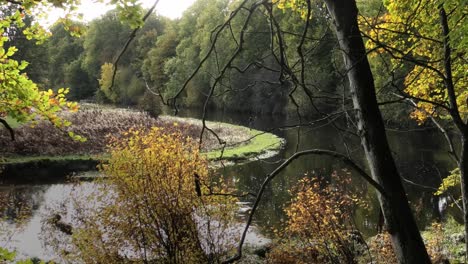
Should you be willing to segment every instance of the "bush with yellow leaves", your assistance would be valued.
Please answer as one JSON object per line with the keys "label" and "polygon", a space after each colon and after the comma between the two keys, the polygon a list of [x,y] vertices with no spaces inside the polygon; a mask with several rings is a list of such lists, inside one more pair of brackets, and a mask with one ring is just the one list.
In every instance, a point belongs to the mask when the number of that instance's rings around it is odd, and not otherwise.
{"label": "bush with yellow leaves", "polygon": [[178,132],[165,133],[163,129],[153,128],[149,130],[132,130],[118,140],[110,144],[110,160],[103,165],[101,171],[106,177],[99,182],[100,190],[88,199],[94,203],[93,208],[84,209],[86,216],[80,216],[81,224],[73,231],[73,250],[67,252],[67,258],[79,259],[86,263],[124,263],[128,262],[143,263],[203,263],[214,262],[230,249],[232,241],[229,232],[229,223],[232,219],[235,203],[235,199],[227,195],[213,196],[211,192],[222,193],[228,191],[226,186],[219,184],[217,188],[210,185],[211,180],[206,159],[201,155],[195,142]]}
{"label": "bush with yellow leaves", "polygon": [[362,239],[359,233],[353,230],[351,218],[357,199],[348,188],[350,179],[349,175],[339,175],[334,172],[329,183],[323,180],[303,178],[292,192],[295,197],[292,202],[285,210],[288,218],[284,232],[281,233],[279,245],[275,247],[269,255],[269,263],[355,263],[355,248]]}

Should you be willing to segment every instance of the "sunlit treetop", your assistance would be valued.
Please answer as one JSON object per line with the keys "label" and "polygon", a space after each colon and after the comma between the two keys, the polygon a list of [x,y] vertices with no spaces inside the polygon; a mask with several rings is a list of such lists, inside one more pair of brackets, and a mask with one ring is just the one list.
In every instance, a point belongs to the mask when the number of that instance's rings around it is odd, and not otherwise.
{"label": "sunlit treetop", "polygon": [[[307,13],[308,15],[309,9],[308,4],[306,0],[275,0],[271,1],[277,6],[277,8],[284,10],[290,9],[292,10],[300,13],[303,19],[307,18]],[[309,1],[310,5],[313,0]]]}
{"label": "sunlit treetop", "polygon": [[[42,26],[39,22],[52,7],[63,9],[65,16],[57,23],[63,23],[64,27],[73,35],[78,36],[82,34],[83,28],[75,25],[72,20],[81,18],[77,11],[80,0],[50,0],[46,1],[28,0],[6,0],[7,3],[2,6],[3,10],[9,11],[0,13],[0,116],[2,123],[8,125],[5,121],[6,117],[13,118],[20,122],[30,122],[34,123],[40,120],[47,120],[53,123],[56,127],[61,128],[70,125],[68,121],[61,119],[59,113],[63,111],[78,111],[77,103],[68,102],[65,97],[68,92],[67,88],[52,87],[48,88],[40,87],[31,80],[24,71],[29,64],[25,61],[17,61],[12,57],[17,53],[22,53],[16,47],[10,44],[10,33],[15,30],[21,30],[27,39],[41,45],[49,37],[51,33]],[[118,15],[122,22],[129,24],[133,29],[143,25],[143,10],[136,0],[110,0],[102,2],[116,6]],[[25,17],[32,17],[32,22],[26,25]],[[76,135],[71,135],[80,141],[84,139]]]}
{"label": "sunlit treetop", "polygon": [[450,59],[457,104],[458,108],[463,119],[468,118],[468,108],[467,104],[468,94],[468,65],[466,59],[468,24],[465,19],[468,9],[464,1],[452,0],[445,1],[423,0],[384,0],[386,12],[376,19],[368,18],[361,18],[361,24],[371,40],[366,43],[369,50],[375,50],[374,55],[381,53],[392,54],[392,70],[396,70],[404,66],[403,62],[413,64],[412,68],[404,79],[405,91],[409,96],[424,99],[417,104],[419,108],[412,113],[412,117],[421,123],[430,115],[444,117],[448,114],[435,106],[439,104],[449,106],[446,82],[448,74],[444,66],[445,59],[444,54],[444,35],[441,23],[440,11],[442,7],[446,10],[449,32],[449,43],[451,50]]}

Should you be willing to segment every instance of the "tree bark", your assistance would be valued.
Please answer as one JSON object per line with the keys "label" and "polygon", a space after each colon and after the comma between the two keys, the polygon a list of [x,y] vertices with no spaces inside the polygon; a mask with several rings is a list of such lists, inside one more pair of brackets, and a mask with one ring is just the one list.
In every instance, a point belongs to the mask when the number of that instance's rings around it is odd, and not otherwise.
{"label": "tree bark", "polygon": [[444,51],[444,66],[445,76],[444,81],[448,96],[450,108],[450,114],[454,123],[461,135],[461,143],[460,158],[458,161],[458,165],[460,172],[461,191],[463,208],[463,215],[465,231],[465,262],[468,257],[468,181],[468,125],[463,120],[460,114],[458,105],[457,104],[457,98],[452,73],[451,49],[450,44],[450,32],[447,14],[442,4],[439,7],[439,14],[441,26],[442,27]]}
{"label": "tree bark", "polygon": [[[465,249],[468,250],[468,192],[468,181],[467,183],[468,175],[468,131],[462,131],[461,148],[461,152],[459,164],[461,185],[462,200],[463,208],[464,229],[465,233]],[[465,263],[468,256],[468,251],[465,254]]]}
{"label": "tree bark", "polygon": [[430,260],[413,216],[394,160],[386,137],[384,123],[377,102],[373,77],[366,55],[365,47],[358,27],[357,18],[358,11],[354,0],[324,0],[334,23],[339,44],[342,50],[349,82],[349,87],[358,124],[358,130],[372,176],[383,188],[389,197],[378,195],[380,204],[388,230],[392,238],[394,251],[400,263],[430,263]]}

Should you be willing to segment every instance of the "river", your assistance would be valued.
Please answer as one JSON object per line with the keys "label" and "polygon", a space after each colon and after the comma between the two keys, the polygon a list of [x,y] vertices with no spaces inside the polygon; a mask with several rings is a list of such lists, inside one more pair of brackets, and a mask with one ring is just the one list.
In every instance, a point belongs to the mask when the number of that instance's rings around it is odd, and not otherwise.
{"label": "river", "polygon": [[[3,219],[0,232],[4,235],[0,238],[0,246],[16,249],[21,256],[49,258],[54,253],[47,251],[42,239],[44,232],[41,227],[51,207],[70,207],[70,197],[75,192],[81,192],[92,187],[92,183],[77,185],[63,181],[27,185],[13,182],[0,186],[0,206]],[[238,124],[261,130],[269,130],[286,139],[286,144],[277,156],[263,160],[258,160],[239,165],[225,167],[218,170],[221,175],[236,183],[238,190],[245,192],[256,192],[269,172],[297,150],[303,150],[311,148],[322,148],[350,154],[359,164],[365,164],[358,140],[352,136],[346,136],[347,149],[343,143],[343,135],[333,126],[319,123],[314,127],[271,129],[279,127],[288,127],[298,123],[298,119],[289,119],[285,117],[259,117],[242,115],[224,114],[219,112],[208,116],[209,120]],[[419,128],[405,131],[399,130],[388,130],[388,136],[392,150],[402,176],[413,183],[404,183],[418,222],[422,229],[431,221],[440,216],[438,210],[438,199],[433,196],[433,188],[438,186],[442,180],[455,166],[448,155],[447,146],[442,136],[434,128]],[[339,172],[345,169],[343,164],[331,158],[323,156],[310,156],[300,158],[289,166],[273,180],[265,193],[254,221],[255,225],[268,236],[270,230],[278,225],[285,217],[283,209],[291,198],[288,192],[306,172],[311,176],[328,177],[335,171]],[[376,224],[378,216],[378,207],[374,192],[358,175],[351,173],[352,184],[369,202],[369,209],[355,211],[355,221],[358,228],[368,237],[376,232]],[[200,117],[200,113],[182,113],[182,116]],[[254,234],[251,238],[253,243],[263,236]],[[254,197],[245,197],[243,202],[252,202]]]}

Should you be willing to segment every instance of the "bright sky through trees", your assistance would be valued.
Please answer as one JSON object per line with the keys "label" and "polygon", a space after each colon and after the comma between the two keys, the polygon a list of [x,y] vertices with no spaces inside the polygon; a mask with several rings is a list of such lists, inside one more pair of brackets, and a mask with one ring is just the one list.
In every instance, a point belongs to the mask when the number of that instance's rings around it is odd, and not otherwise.
{"label": "bright sky through trees", "polygon": [[[156,12],[159,14],[173,19],[181,17],[182,13],[191,5],[192,5],[195,0],[160,0],[156,8]],[[99,3],[95,0],[82,0],[82,4],[79,9],[79,13],[82,13],[85,21],[89,21],[98,17],[113,8],[101,3]],[[62,9],[57,9],[50,12],[47,24],[51,24],[57,20],[63,13]],[[140,0],[143,4],[144,7],[149,8],[153,4],[155,0]]]}

